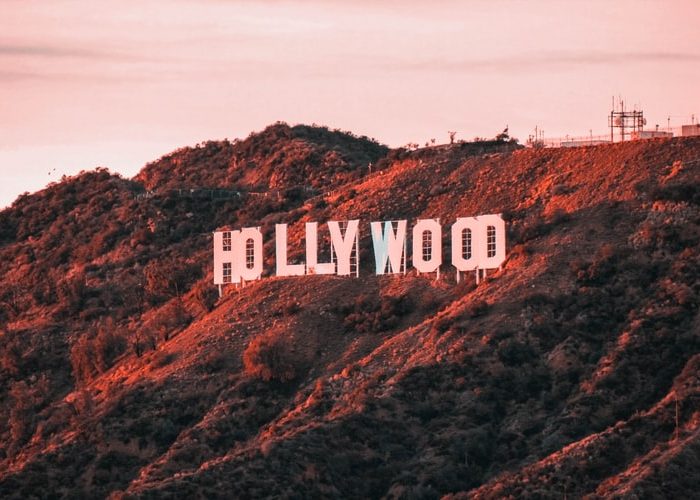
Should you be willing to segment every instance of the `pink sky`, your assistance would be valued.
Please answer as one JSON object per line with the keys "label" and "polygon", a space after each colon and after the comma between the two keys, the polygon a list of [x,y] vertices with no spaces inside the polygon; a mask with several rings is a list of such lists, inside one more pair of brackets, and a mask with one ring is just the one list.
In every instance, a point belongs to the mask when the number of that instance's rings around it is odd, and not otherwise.
{"label": "pink sky", "polygon": [[697,1],[527,1],[388,1],[168,0],[98,2],[83,0],[2,0],[0,12],[0,207],[8,205],[20,192],[37,190],[62,175],[103,166],[131,177],[146,163],[176,148],[209,139],[243,137],[276,121],[322,124],[368,135],[392,146],[435,139],[445,143],[448,130],[458,130],[457,139],[496,135],[508,124],[512,135],[524,140],[537,124],[549,135],[604,133],[612,94],[642,106],[650,125],[689,122],[691,113],[700,116],[700,5]]}

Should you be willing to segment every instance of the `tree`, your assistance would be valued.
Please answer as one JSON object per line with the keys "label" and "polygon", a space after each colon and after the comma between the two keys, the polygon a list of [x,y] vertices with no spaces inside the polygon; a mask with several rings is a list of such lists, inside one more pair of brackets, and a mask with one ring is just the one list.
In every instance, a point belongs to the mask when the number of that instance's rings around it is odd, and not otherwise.
{"label": "tree", "polygon": [[101,373],[110,368],[118,357],[123,353],[126,348],[126,341],[124,336],[114,323],[113,319],[109,317],[97,324],[97,333],[94,341],[96,358],[95,363],[97,370]]}
{"label": "tree", "polygon": [[70,356],[73,374],[76,385],[82,386],[90,382],[97,374],[102,373],[109,369],[126,348],[126,340],[124,336],[118,329],[110,317],[95,324],[95,333],[81,336],[71,347]]}
{"label": "tree", "polygon": [[50,386],[48,377],[43,373],[32,386],[23,380],[14,382],[10,387],[9,395],[12,403],[9,414],[10,440],[8,450],[10,455],[14,455],[18,450],[29,438],[33,432],[35,427],[35,416],[36,410],[45,404],[49,392]]}
{"label": "tree", "polygon": [[509,129],[508,124],[503,131],[503,132],[497,135],[495,139],[500,142],[506,142],[510,140],[509,131]]}
{"label": "tree", "polygon": [[293,354],[291,343],[283,333],[277,332],[270,332],[252,340],[243,354],[243,359],[246,373],[260,378],[265,381],[278,380],[283,382],[293,380],[298,374],[299,362]]}
{"label": "tree", "polygon": [[87,336],[82,336],[73,344],[70,350],[70,358],[73,376],[76,386],[80,387],[92,380],[96,372],[94,365],[94,348]]}
{"label": "tree", "polygon": [[192,318],[186,308],[182,299],[178,296],[165,305],[157,312],[155,316],[148,324],[148,330],[163,341],[168,341],[175,332],[189,323]]}
{"label": "tree", "polygon": [[145,350],[150,347],[154,351],[157,346],[154,333],[152,332],[150,328],[140,326],[131,331],[130,337],[130,345],[137,357],[141,357]]}
{"label": "tree", "polygon": [[204,313],[210,312],[214,307],[218,299],[218,294],[214,287],[212,287],[207,281],[201,281],[195,285],[194,290],[193,298],[195,302]]}
{"label": "tree", "polygon": [[0,329],[0,339],[4,340],[0,346],[0,367],[12,376],[19,374],[22,362],[22,356],[23,352],[19,337],[13,332]]}
{"label": "tree", "polygon": [[79,270],[69,277],[58,283],[57,292],[59,302],[65,311],[70,314],[79,311],[83,304],[85,293],[87,288],[86,283],[86,277],[83,270]]}

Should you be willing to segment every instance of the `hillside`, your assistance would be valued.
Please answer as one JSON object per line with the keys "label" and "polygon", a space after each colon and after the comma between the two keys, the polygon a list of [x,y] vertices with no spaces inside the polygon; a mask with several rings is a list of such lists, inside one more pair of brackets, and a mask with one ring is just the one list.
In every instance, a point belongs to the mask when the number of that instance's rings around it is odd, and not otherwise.
{"label": "hillside", "polygon": [[331,131],[326,128],[298,125],[291,127],[283,123],[268,126],[263,132],[251,134],[246,140],[226,141],[210,141],[192,148],[183,148],[147,165],[135,178],[149,190],[196,188],[237,188],[245,190],[285,190],[302,186],[314,190],[323,189],[355,179],[367,171],[369,165],[386,155],[388,151],[386,147],[366,137],[357,137],[347,132]]}
{"label": "hillside", "polygon": [[[523,149],[510,142],[465,143],[415,150],[390,150],[369,139],[323,128],[277,124],[244,140],[212,142],[174,152],[146,166],[133,180],[123,179],[104,170],[84,173],[20,198],[0,216],[0,496],[11,498],[47,497],[130,498],[188,497],[501,498],[694,497],[700,478],[700,138],[652,140],[573,149]],[[268,277],[218,296],[212,283],[211,231],[259,224],[270,243],[275,223],[288,222],[291,248],[300,248],[304,222],[358,218],[362,221],[438,217],[446,225],[457,217],[501,212],[508,223],[508,260],[477,287],[472,278],[457,284],[447,263],[439,280],[427,275],[374,276],[370,253],[362,253],[360,278],[328,276]],[[362,227],[362,249],[372,248],[368,229]],[[275,264],[267,244],[267,269]]]}

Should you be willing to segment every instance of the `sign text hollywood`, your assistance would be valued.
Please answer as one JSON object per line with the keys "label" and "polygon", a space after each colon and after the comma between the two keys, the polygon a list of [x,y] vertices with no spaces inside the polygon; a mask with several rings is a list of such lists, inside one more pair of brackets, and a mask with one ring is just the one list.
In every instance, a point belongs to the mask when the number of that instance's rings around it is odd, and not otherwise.
{"label": "sign text hollywood", "polygon": [[[324,263],[319,261],[319,251],[318,222],[305,222],[305,263],[289,263],[288,258],[287,224],[276,224],[275,229],[276,276],[297,276],[313,274],[359,275],[359,244],[360,220],[330,221],[326,225],[330,236],[330,259]],[[498,268],[505,259],[506,236],[505,224],[499,213],[474,217],[463,217],[456,220],[450,228],[451,242],[451,264],[456,269],[458,281],[461,272],[486,270]],[[250,227],[239,230],[214,232],[214,283],[219,285],[260,279],[263,271],[263,235],[260,227]],[[376,275],[405,273],[407,268],[409,233],[407,220],[371,222],[369,226],[373,243],[375,271]],[[437,219],[418,219],[410,231],[411,253],[411,263],[418,273],[438,273],[443,262],[442,241],[442,227]]]}

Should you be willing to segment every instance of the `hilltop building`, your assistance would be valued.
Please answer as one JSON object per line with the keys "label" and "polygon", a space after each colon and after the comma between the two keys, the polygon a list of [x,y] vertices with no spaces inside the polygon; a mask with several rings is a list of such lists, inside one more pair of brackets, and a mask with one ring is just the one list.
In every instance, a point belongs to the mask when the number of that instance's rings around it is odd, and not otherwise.
{"label": "hilltop building", "polygon": [[659,138],[672,138],[674,133],[670,132],[657,130],[640,130],[631,132],[631,140],[639,140]]}
{"label": "hilltop building", "polygon": [[687,125],[682,125],[681,130],[681,136],[685,137],[694,136],[700,136],[700,122],[695,124]]}

